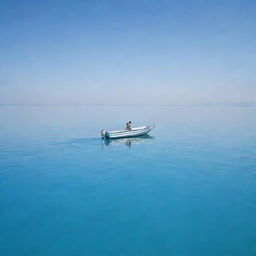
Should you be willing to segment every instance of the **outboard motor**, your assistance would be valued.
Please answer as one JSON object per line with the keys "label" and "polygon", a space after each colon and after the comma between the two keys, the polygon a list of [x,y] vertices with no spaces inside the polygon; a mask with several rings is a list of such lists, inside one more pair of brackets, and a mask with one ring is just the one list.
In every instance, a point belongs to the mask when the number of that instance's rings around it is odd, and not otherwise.
{"label": "outboard motor", "polygon": [[101,133],[102,139],[105,139],[106,137],[105,138],[106,132],[103,128],[103,130],[101,130]]}

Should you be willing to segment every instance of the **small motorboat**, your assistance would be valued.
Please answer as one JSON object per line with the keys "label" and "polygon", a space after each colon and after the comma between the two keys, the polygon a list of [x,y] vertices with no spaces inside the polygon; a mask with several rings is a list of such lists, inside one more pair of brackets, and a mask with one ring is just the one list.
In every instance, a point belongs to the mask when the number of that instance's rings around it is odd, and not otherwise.
{"label": "small motorboat", "polygon": [[152,125],[150,126],[145,126],[134,128],[122,130],[117,130],[106,132],[108,131],[103,130],[101,131],[101,135],[103,139],[114,139],[119,138],[136,137],[141,136],[146,134],[150,132],[155,126],[156,125]]}

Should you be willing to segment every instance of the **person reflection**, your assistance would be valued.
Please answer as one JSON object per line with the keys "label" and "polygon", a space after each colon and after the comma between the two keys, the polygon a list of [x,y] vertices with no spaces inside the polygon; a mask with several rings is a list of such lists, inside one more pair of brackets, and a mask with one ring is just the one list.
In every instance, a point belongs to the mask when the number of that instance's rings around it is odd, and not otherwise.
{"label": "person reflection", "polygon": [[130,148],[132,144],[130,140],[129,140],[125,143],[126,145],[127,146]]}

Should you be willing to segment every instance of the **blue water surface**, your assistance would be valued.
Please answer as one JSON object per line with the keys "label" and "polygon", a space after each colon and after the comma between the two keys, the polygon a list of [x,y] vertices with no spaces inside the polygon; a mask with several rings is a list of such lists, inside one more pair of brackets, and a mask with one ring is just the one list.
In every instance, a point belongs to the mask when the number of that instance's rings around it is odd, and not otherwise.
{"label": "blue water surface", "polygon": [[[199,107],[83,106],[0,106],[0,256],[131,256],[135,255],[160,256],[222,256],[256,256],[256,107]],[[100,136],[100,129],[122,129],[130,119],[133,125],[157,124],[148,137],[117,140],[107,142],[101,141]]]}

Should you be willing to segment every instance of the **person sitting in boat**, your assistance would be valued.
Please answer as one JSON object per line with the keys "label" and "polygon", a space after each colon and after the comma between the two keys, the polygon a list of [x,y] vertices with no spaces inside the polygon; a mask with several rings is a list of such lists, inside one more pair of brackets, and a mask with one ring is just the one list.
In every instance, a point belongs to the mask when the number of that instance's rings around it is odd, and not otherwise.
{"label": "person sitting in boat", "polygon": [[126,125],[126,129],[129,130],[131,130],[131,121],[129,121]]}

